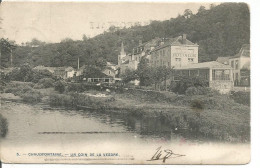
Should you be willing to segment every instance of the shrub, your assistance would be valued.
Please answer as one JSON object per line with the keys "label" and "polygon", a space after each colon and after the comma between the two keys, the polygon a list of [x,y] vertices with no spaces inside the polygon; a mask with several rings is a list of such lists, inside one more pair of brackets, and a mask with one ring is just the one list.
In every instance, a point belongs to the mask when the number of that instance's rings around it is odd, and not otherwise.
{"label": "shrub", "polygon": [[[178,81],[173,81],[170,86],[169,89],[174,92],[177,93],[181,94],[185,94],[186,90],[191,87],[204,87],[202,88],[208,87],[208,81],[202,78],[198,77],[192,77],[194,78],[188,77],[183,77]],[[193,92],[196,90],[192,89],[194,90],[189,92]]]}
{"label": "shrub", "polygon": [[81,83],[69,83],[67,88],[66,91],[69,92],[82,92],[86,90],[85,84]]}
{"label": "shrub", "polygon": [[3,137],[5,137],[6,133],[7,135],[8,129],[8,123],[6,119],[0,114],[0,138]]}
{"label": "shrub", "polygon": [[235,92],[230,95],[231,98],[236,102],[240,104],[244,104],[245,105],[250,106],[250,92],[237,91],[239,92]]}
{"label": "shrub", "polygon": [[54,89],[60,93],[63,93],[65,90],[65,83],[61,81],[58,81],[54,83]]}
{"label": "shrub", "polygon": [[202,87],[198,86],[200,87],[193,87],[195,86],[187,88],[186,92],[185,90],[185,95],[191,96],[192,95],[208,95],[212,96],[216,95],[220,95],[220,93],[216,90],[214,90],[208,87]]}
{"label": "shrub", "polygon": [[34,90],[30,90],[20,95],[23,101],[25,102],[32,103],[36,103],[40,102],[43,96],[42,96],[40,92]]}
{"label": "shrub", "polygon": [[32,90],[32,84],[30,83],[18,82],[14,82],[16,83],[11,83],[7,84],[6,88],[4,90],[5,93],[14,93],[12,94],[17,95],[19,96],[24,93],[28,91]]}
{"label": "shrub", "polygon": [[55,81],[51,78],[43,78],[39,80],[38,83],[39,84],[43,86],[44,88],[48,88],[53,87],[53,85]]}
{"label": "shrub", "polygon": [[47,70],[33,70],[33,77],[32,82],[36,83],[40,81],[39,80],[46,78],[51,79],[55,79],[55,78],[51,72]]}

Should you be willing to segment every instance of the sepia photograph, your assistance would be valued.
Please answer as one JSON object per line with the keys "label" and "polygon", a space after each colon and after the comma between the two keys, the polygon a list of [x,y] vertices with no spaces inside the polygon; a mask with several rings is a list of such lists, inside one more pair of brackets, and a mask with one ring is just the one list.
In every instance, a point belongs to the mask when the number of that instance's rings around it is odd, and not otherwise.
{"label": "sepia photograph", "polygon": [[4,163],[49,163],[90,164],[171,164],[249,164],[251,157],[250,86],[250,6],[244,2],[99,2],[14,2],[0,2],[0,93],[1,97],[0,116],[0,160]]}

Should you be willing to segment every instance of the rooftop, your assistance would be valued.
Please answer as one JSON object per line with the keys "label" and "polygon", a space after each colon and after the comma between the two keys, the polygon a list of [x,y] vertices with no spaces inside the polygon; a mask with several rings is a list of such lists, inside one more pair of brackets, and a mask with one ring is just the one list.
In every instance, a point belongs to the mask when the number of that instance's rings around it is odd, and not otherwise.
{"label": "rooftop", "polygon": [[227,57],[218,57],[216,61],[223,64],[229,64],[229,60],[230,56],[225,56]]}
{"label": "rooftop", "polygon": [[231,66],[227,65],[225,65],[221,63],[214,61],[212,61],[210,62],[196,63],[181,67],[175,68],[173,68],[179,70],[190,69],[232,69]]}
{"label": "rooftop", "polygon": [[185,45],[198,45],[190,41],[186,38],[186,34],[184,38],[184,36],[180,36],[173,38],[166,38],[162,40],[162,43],[164,44],[161,44],[154,49],[155,50],[159,50],[157,49],[163,48],[167,46],[174,45],[174,46]]}
{"label": "rooftop", "polygon": [[239,53],[232,57],[229,58],[237,58],[242,56],[246,57],[250,57],[250,44],[243,44],[239,52]]}

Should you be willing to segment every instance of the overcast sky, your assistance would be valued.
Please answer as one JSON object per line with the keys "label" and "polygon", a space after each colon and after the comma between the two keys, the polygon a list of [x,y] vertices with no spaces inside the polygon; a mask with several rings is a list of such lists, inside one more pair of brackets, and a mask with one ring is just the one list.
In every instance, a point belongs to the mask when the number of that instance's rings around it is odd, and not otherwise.
{"label": "overcast sky", "polygon": [[0,9],[0,17],[3,18],[0,32],[0,36],[14,40],[18,43],[29,41],[33,38],[48,42],[58,42],[67,37],[74,39],[82,39],[82,35],[85,34],[89,37],[92,37],[104,31],[111,25],[124,26],[128,27],[135,22],[139,22],[143,25],[148,24],[150,20],[166,20],[171,18],[175,18],[178,14],[183,14],[185,9],[191,9],[193,13],[197,13],[198,8],[202,5],[208,8],[210,4],[192,3],[115,3],[105,3],[61,2],[2,2]]}

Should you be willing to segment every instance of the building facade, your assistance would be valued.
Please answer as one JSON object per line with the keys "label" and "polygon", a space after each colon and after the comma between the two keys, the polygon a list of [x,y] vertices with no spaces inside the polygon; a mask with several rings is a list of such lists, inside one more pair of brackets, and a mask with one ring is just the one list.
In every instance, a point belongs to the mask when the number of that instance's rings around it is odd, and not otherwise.
{"label": "building facade", "polygon": [[239,52],[239,53],[234,56],[229,58],[229,65],[232,67],[233,71],[233,78],[235,86],[250,86],[250,45],[248,44],[244,44],[246,45],[243,45]]}
{"label": "building facade", "polygon": [[58,67],[54,69],[54,76],[59,77],[57,78],[65,79],[72,78],[76,72],[74,69],[75,68],[69,67]]}
{"label": "building facade", "polygon": [[173,80],[177,81],[181,79],[179,78],[184,76],[192,78],[193,77],[200,77],[200,78],[205,80],[208,82],[208,86],[213,89],[218,91],[223,94],[230,92],[233,88],[234,84],[233,83],[233,74],[232,67],[228,65],[225,65],[215,61],[211,61],[213,62],[206,62],[194,64],[192,64],[176,68],[174,68]]}
{"label": "building facade", "polygon": [[239,53],[234,56],[224,57],[217,57],[219,58],[215,61],[222,63],[226,65],[230,65],[232,67],[233,73],[233,77],[234,85],[237,86],[250,86],[250,45],[248,44],[244,44],[241,48],[239,52]]}
{"label": "building facade", "polygon": [[161,40],[161,38],[156,38],[144,43],[143,44],[140,40],[138,46],[133,48],[132,53],[128,54],[125,53],[123,43],[121,45],[121,51],[119,56],[118,57],[118,66],[120,69],[120,73],[123,74],[124,74],[127,69],[132,70],[136,70],[138,66],[139,63],[143,57],[147,58],[149,61],[150,63],[151,59],[151,52],[155,47],[159,45],[159,43]]}
{"label": "building facade", "polygon": [[172,68],[185,66],[191,64],[198,63],[198,45],[193,43],[187,39],[185,33],[183,36],[179,36],[175,38],[168,38],[162,39],[159,45],[154,48],[151,52],[151,65],[155,67],[162,66],[164,66]]}

